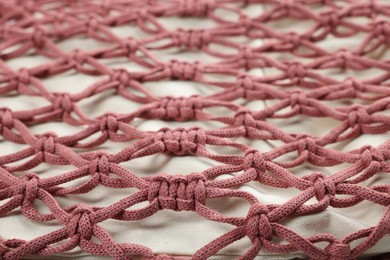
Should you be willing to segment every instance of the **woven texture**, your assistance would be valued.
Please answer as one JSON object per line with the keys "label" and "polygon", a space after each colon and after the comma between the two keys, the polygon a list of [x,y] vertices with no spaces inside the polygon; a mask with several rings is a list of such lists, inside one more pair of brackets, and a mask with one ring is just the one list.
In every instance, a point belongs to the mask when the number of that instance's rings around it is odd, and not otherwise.
{"label": "woven texture", "polygon": [[[261,250],[283,254],[302,252],[311,259],[351,260],[362,255],[390,232],[390,184],[375,184],[375,177],[390,173],[390,141],[375,147],[368,144],[358,149],[340,152],[335,145],[366,135],[384,134],[390,130],[390,116],[386,114],[390,101],[390,61],[373,58],[371,54],[390,47],[390,4],[373,1],[291,0],[128,0],[94,1],[6,0],[0,2],[0,96],[18,95],[43,98],[51,104],[29,110],[17,110],[6,107],[0,108],[0,131],[2,139],[28,147],[0,157],[0,218],[16,212],[36,222],[59,222],[62,228],[31,240],[0,238],[0,259],[19,259],[30,255],[51,256],[79,247],[90,255],[109,256],[114,259],[207,259],[240,239],[249,238],[251,245],[239,259],[254,259]],[[118,243],[100,224],[106,220],[135,221],[147,218],[162,210],[193,211],[208,221],[231,224],[232,230],[195,250],[193,256],[181,257],[155,254],[149,247],[132,243]],[[382,206],[383,213],[376,226],[359,230],[341,239],[333,234],[320,233],[307,237],[283,225],[284,220],[324,211],[329,207],[342,208],[353,207],[366,201]],[[178,157],[190,156],[203,157],[220,163],[203,171],[179,175],[159,172],[145,178],[120,164],[160,153]],[[57,198],[90,192],[100,185],[116,189],[137,188],[135,192],[108,206],[98,207],[77,203],[64,208]],[[139,105],[134,111],[110,111],[97,117],[92,116],[80,109],[80,102],[109,91]],[[145,84],[152,83],[159,88],[159,81],[180,80],[212,86],[216,91],[212,94],[183,97],[154,95]],[[313,118],[332,119],[338,123],[321,136],[286,131],[275,124],[274,119],[288,119],[302,115]],[[50,91],[42,81],[69,71],[96,77],[95,83],[76,93]],[[266,204],[249,192],[238,189],[249,181],[280,190],[295,188],[299,194],[280,204]],[[163,128],[156,131],[144,131],[137,128],[136,120],[195,121],[218,122],[220,127]],[[234,197],[245,201],[251,206],[244,216],[227,216],[208,206],[207,200],[218,198],[225,200]],[[208,19],[214,22],[215,27],[170,30],[158,19],[175,16]],[[199,51],[215,58],[215,63],[159,59],[158,51],[173,49],[188,52]],[[93,51],[77,49],[67,52],[57,46],[61,41],[80,35],[109,45]],[[76,134],[61,136],[53,132],[33,134],[32,127],[54,121],[83,128]],[[51,61],[32,67],[12,71],[7,62],[32,53],[47,57]],[[330,77],[321,72],[330,69],[364,71],[375,69],[382,73],[363,80],[349,76],[341,80]],[[358,36],[364,34],[356,49],[343,46],[334,52],[320,46],[329,37],[342,38]],[[288,30],[274,30],[271,24],[286,18],[312,22],[305,32],[294,31],[294,25],[286,26]],[[43,178],[33,170],[41,164],[72,166],[74,170]],[[324,168],[342,166],[341,170],[327,174],[317,171],[298,177],[291,169],[308,164]],[[135,71],[107,66],[101,60],[122,57],[142,68]],[[146,35],[140,38],[120,37],[111,29],[125,25],[135,26]],[[278,143],[273,149],[266,151],[247,145],[245,138]],[[265,11],[252,18],[241,10],[244,5],[266,5]],[[127,147],[116,154],[100,148],[107,142],[128,143]],[[263,109],[250,109],[237,100],[268,101]],[[261,76],[251,72],[258,68],[277,71],[271,75]],[[220,147],[235,151],[231,154],[215,152],[211,147]],[[276,59],[272,53],[289,53],[289,59]],[[47,205],[48,213],[37,210],[37,202]],[[244,41],[262,38],[263,43],[256,46]],[[226,116],[212,111],[217,108],[228,112]],[[333,101],[345,101],[343,106],[335,106]],[[64,185],[79,179],[76,185]],[[219,15],[220,10],[231,15]]]}

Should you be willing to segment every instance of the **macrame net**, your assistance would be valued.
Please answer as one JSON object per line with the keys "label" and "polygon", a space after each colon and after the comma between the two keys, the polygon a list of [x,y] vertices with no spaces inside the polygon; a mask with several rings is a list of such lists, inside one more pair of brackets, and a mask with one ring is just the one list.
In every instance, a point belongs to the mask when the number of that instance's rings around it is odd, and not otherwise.
{"label": "macrame net", "polygon": [[[0,96],[42,97],[51,104],[28,110],[13,109],[0,103],[0,131],[3,141],[24,145],[23,149],[0,156],[0,221],[11,214],[19,214],[37,223],[60,223],[61,228],[30,240],[15,238],[16,234],[2,234],[0,241],[0,259],[18,259],[32,255],[51,256],[79,247],[88,254],[116,259],[207,259],[240,239],[248,238],[251,244],[238,259],[254,259],[261,250],[282,254],[300,252],[313,259],[351,259],[361,256],[390,232],[390,184],[375,182],[376,178],[390,173],[390,141],[384,141],[379,146],[369,144],[347,151],[338,150],[337,145],[363,136],[384,134],[390,130],[390,116],[385,113],[390,104],[390,62],[374,55],[390,46],[390,6],[387,1],[319,0],[116,0],[108,1],[4,0],[0,2],[0,69]],[[207,221],[230,224],[230,231],[199,248],[195,248],[192,256],[178,257],[155,253],[150,248],[132,242],[118,243],[101,224],[105,220],[138,221],[147,218],[162,210],[193,211]],[[341,238],[327,232],[305,236],[283,225],[286,219],[299,218],[329,209],[353,207],[365,201],[382,206],[382,216],[374,227],[365,228]],[[162,153],[181,158],[202,157],[219,163],[202,171],[191,172],[191,164],[179,175],[157,172],[144,177],[127,168],[123,163]],[[130,193],[110,205],[97,207],[75,202],[70,206],[63,206],[58,198],[89,193],[100,185],[116,189],[135,188]],[[79,103],[105,92],[120,96],[139,107],[120,112],[114,107],[105,114],[94,116],[80,109]],[[180,97],[175,95],[155,96],[149,87],[160,88],[160,81],[174,80],[207,85],[215,91],[209,94]],[[42,81],[70,72],[96,77],[94,83],[74,93],[51,91]],[[290,132],[274,122],[299,117],[335,121],[321,136],[297,132]],[[294,189],[298,192],[284,203],[270,204],[239,187],[251,182],[283,192],[287,189]],[[209,206],[207,202],[212,199],[226,200],[233,197],[247,202],[250,208],[239,216],[228,216]],[[162,120],[168,122],[218,122],[208,129],[200,127],[168,127],[153,131],[144,131],[136,126],[140,120]],[[166,17],[192,17],[211,20],[215,26],[208,28],[166,28],[160,19]],[[160,60],[158,52],[169,50],[201,53],[213,57],[215,62],[172,60]],[[58,44],[79,35],[106,45],[96,50],[76,48],[65,52]],[[60,122],[65,126],[78,126],[82,130],[70,135],[60,135],[50,131],[35,133],[32,128],[49,122]],[[47,58],[47,62],[14,70],[8,64],[13,60],[36,53]],[[335,50],[325,49],[321,43],[328,39],[349,38],[364,35],[354,46],[340,46]],[[33,170],[42,164],[57,166],[73,166],[73,170],[45,177]],[[136,26],[145,37],[123,37],[115,34],[114,28],[119,26]],[[285,24],[283,30],[275,30],[272,25],[286,19],[311,22],[305,30],[296,31],[294,23]],[[102,61],[120,57],[140,68],[135,70],[109,66]],[[366,79],[346,76],[346,71],[362,72],[373,68],[380,72]],[[126,143],[125,148],[113,154],[102,148],[106,142]],[[273,142],[273,148],[265,151],[244,141],[253,139],[263,142]],[[301,176],[293,170],[305,164],[322,169]],[[263,5],[265,10],[249,17],[243,9]],[[324,70],[338,70],[344,77],[328,77]],[[246,106],[246,101],[262,101],[264,106]],[[257,69],[274,71],[268,75],[253,73]],[[48,208],[45,213],[37,209],[38,203]],[[264,40],[260,45],[247,42],[257,39]],[[339,170],[330,172],[325,169],[340,165]],[[288,58],[281,59],[273,54],[284,53]]]}

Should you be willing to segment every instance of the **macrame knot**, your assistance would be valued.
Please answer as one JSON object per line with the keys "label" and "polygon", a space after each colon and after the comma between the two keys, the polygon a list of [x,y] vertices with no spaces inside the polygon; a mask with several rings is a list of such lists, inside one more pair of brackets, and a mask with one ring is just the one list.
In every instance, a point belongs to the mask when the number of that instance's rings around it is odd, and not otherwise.
{"label": "macrame knot", "polygon": [[293,91],[295,92],[290,92],[290,106],[293,108],[298,107],[300,112],[301,109],[301,106],[309,106],[310,104],[308,98],[305,94],[304,92],[300,91]]}
{"label": "macrame knot", "polygon": [[11,251],[11,248],[8,247],[6,243],[8,242],[6,241],[3,242],[0,236],[0,258],[1,260],[6,258],[3,258],[3,257],[7,252]]}
{"label": "macrame knot", "polygon": [[240,47],[239,50],[240,61],[244,63],[243,66],[245,69],[247,71],[251,69],[250,61],[253,60],[254,56],[253,49],[245,45]]}
{"label": "macrame knot", "polygon": [[346,69],[349,62],[353,62],[354,58],[354,56],[349,50],[345,49],[340,49],[335,53],[334,53],[332,58],[336,60],[339,64],[339,65],[342,69]]}
{"label": "macrame knot", "polygon": [[374,147],[370,145],[368,145],[363,148],[364,150],[369,152],[373,160],[380,162],[387,160],[386,156],[385,155],[382,150]]}
{"label": "macrame knot", "polygon": [[0,237],[0,259],[4,259],[6,258],[1,258],[8,252],[12,250],[17,248],[27,242],[23,241],[25,240],[17,239],[11,239],[5,240]]}
{"label": "macrame knot", "polygon": [[[253,23],[254,23],[252,19],[247,16],[243,14],[242,15],[240,14],[238,22],[242,28],[244,28],[245,31],[244,35],[249,36],[249,34],[251,31],[253,27]],[[247,0],[246,0],[244,1],[249,1]],[[244,4],[246,4],[245,2]]]}
{"label": "macrame knot", "polygon": [[75,49],[69,54],[68,58],[71,62],[75,62],[78,64],[76,65],[81,65],[85,63],[86,63],[88,56],[83,50],[77,49]]}
{"label": "macrame knot", "polygon": [[9,129],[13,127],[14,123],[14,119],[11,110],[7,108],[0,108],[0,133],[2,133],[4,129],[5,128]]}
{"label": "macrame knot", "polygon": [[180,28],[175,32],[172,34],[174,45],[187,48],[196,49],[200,49],[204,46],[209,44],[211,39],[210,33],[208,31],[195,29],[185,30]]}
{"label": "macrame knot", "polygon": [[130,38],[127,39],[120,43],[120,47],[126,52],[126,56],[129,57],[130,57],[135,54],[135,53],[138,49],[140,44],[139,43],[136,39]]}
{"label": "macrame knot", "polygon": [[257,123],[252,113],[253,112],[248,109],[244,108],[241,108],[235,113],[234,118],[234,125],[239,126],[251,127],[255,128],[257,127]]}
{"label": "macrame knot", "polygon": [[168,64],[167,70],[168,68],[170,76],[171,77],[176,79],[187,80],[194,80],[199,74],[199,66],[200,66],[199,62],[190,63],[188,62],[180,62],[176,60],[171,60]]}
{"label": "macrame knot", "polygon": [[387,160],[387,156],[385,156],[384,152],[381,150],[377,148],[368,145],[361,147],[361,158],[366,168],[367,167],[373,162],[373,161],[381,163]]}
{"label": "macrame knot", "polygon": [[138,19],[143,20],[148,20],[152,14],[150,12],[147,8],[137,8],[139,9],[134,12],[137,14]]}
{"label": "macrame knot", "polygon": [[55,152],[55,147],[56,143],[55,142],[56,134],[52,132],[48,132],[40,136],[40,137],[36,142],[34,146],[34,149],[36,153],[43,153],[44,159],[45,157],[45,153],[54,154]]}
{"label": "macrame knot", "polygon": [[32,205],[35,200],[36,200],[38,194],[39,186],[40,177],[33,173],[27,173],[27,174],[22,177],[22,178],[25,182],[24,198],[23,202],[24,206],[25,204]]}
{"label": "macrame knot", "polygon": [[267,215],[270,212],[266,206],[259,203],[254,203],[251,207],[246,218],[247,218],[246,229],[246,233],[252,242],[255,242],[258,238],[262,239],[271,240],[273,235],[273,230]]}
{"label": "macrame knot", "polygon": [[196,111],[201,109],[202,105],[198,96],[186,97],[174,97],[169,96],[162,98],[159,102],[158,106],[155,111],[160,114],[163,119],[174,119],[178,121],[184,121],[191,120],[196,118]]}
{"label": "macrame knot", "polygon": [[114,132],[114,133],[118,131],[118,124],[117,117],[116,115],[111,113],[106,113],[100,120],[100,130],[103,132],[107,131],[110,132]]}
{"label": "macrame knot", "polygon": [[334,182],[323,174],[319,173],[314,173],[309,176],[306,178],[314,184],[313,186],[315,190],[317,200],[319,201],[323,200],[326,196],[334,196],[336,193],[336,187]]}
{"label": "macrame knot", "polygon": [[371,122],[371,118],[367,111],[363,106],[355,104],[351,106],[349,111],[347,112],[348,114],[348,121],[350,126],[352,127],[356,125],[360,126],[363,124],[370,124]]}
{"label": "macrame knot", "polygon": [[332,260],[340,260],[349,259],[350,253],[350,248],[349,244],[345,244],[341,242],[332,242],[334,243],[330,243],[325,249],[326,250],[324,251],[328,253],[330,257],[329,259]]}
{"label": "macrame knot", "polygon": [[16,75],[16,79],[18,83],[26,85],[28,85],[30,82],[31,77],[30,72],[27,68],[21,68]]}
{"label": "macrame knot", "polygon": [[259,90],[255,88],[254,82],[252,76],[246,73],[242,73],[238,75],[236,83],[236,87],[241,90],[243,91],[243,97],[248,100],[256,100],[265,98],[265,95],[264,91],[259,91]]}
{"label": "macrame knot", "polygon": [[355,97],[357,91],[361,92],[365,92],[365,87],[363,83],[354,78],[348,77],[343,81],[342,85],[344,88],[353,90],[355,94]]}
{"label": "macrame knot", "polygon": [[286,70],[286,74],[291,81],[293,81],[297,80],[299,84],[303,79],[306,75],[306,69],[303,64],[297,61],[290,61],[292,62],[287,62],[285,63],[286,67],[285,72]]}
{"label": "macrame knot", "polygon": [[66,113],[68,114],[72,112],[73,106],[73,104],[70,95],[66,93],[55,93],[55,98],[53,104],[55,110],[60,110],[64,113]]}
{"label": "macrame knot", "polygon": [[180,175],[173,176],[165,175],[154,177],[149,187],[148,196],[149,203],[153,203],[156,199],[160,209],[169,209],[177,211],[188,210],[192,211],[196,209],[196,203],[200,203],[204,205],[206,200],[206,192],[204,183],[207,179],[201,174],[192,174],[188,176]]}
{"label": "macrame knot", "polygon": [[206,140],[207,136],[204,130],[200,128],[194,128],[188,129],[180,128],[173,130],[166,128],[162,128],[155,136],[155,141],[160,142],[163,146],[163,152],[171,153],[178,156],[182,156],[187,155],[192,153],[196,153],[199,145],[203,146],[206,144]]}
{"label": "macrame knot", "polygon": [[316,154],[317,150],[317,145],[315,140],[313,137],[306,135],[298,135],[296,139],[297,141],[297,151],[299,155],[303,153],[301,152],[307,151],[311,154]]}
{"label": "macrame knot", "polygon": [[127,86],[129,85],[130,81],[132,78],[129,72],[125,69],[114,69],[112,74],[111,75],[111,80],[113,81],[117,81],[120,85]]}
{"label": "macrame knot", "polygon": [[294,32],[290,32],[286,34],[285,33],[283,40],[283,42],[285,42],[291,45],[293,50],[300,46],[302,40],[302,36]]}
{"label": "macrame knot", "polygon": [[322,12],[319,16],[321,20],[320,23],[325,26],[327,26],[331,28],[336,28],[340,23],[340,18],[337,12],[331,11],[327,11],[326,12]]}
{"label": "macrame knot", "polygon": [[110,174],[109,173],[109,158],[108,160],[109,154],[101,152],[100,152],[96,154],[96,158],[90,162],[90,165],[89,170],[91,175],[98,173],[106,175]]}
{"label": "macrame knot", "polygon": [[41,28],[35,28],[31,35],[31,41],[35,48],[40,49],[44,47],[46,39],[46,32]]}
{"label": "macrame knot", "polygon": [[10,248],[4,243],[7,241],[3,242],[0,236],[0,259],[3,259],[4,254],[10,251]]}
{"label": "macrame knot", "polygon": [[93,232],[93,223],[91,222],[90,215],[93,212],[92,209],[85,205],[77,205],[77,206],[72,212],[70,218],[66,224],[66,226],[69,238],[74,239],[76,238],[79,242],[80,239],[90,240],[92,238]]}
{"label": "macrame knot", "polygon": [[95,33],[99,30],[100,26],[100,22],[98,18],[99,17],[94,16],[90,16],[86,21],[85,24],[86,31],[91,33]]}
{"label": "macrame knot", "polygon": [[382,19],[378,21],[373,25],[373,32],[376,37],[381,36],[388,40],[387,44],[389,44],[390,42],[390,22]]}
{"label": "macrame knot", "polygon": [[255,150],[250,150],[245,153],[245,155],[243,164],[243,168],[245,172],[246,171],[252,168],[253,168],[259,173],[264,173],[266,170],[266,165],[264,157],[259,151]]}
{"label": "macrame knot", "polygon": [[179,5],[179,9],[180,15],[185,16],[196,16],[201,17],[206,16],[215,9],[216,5],[215,0],[180,0]]}

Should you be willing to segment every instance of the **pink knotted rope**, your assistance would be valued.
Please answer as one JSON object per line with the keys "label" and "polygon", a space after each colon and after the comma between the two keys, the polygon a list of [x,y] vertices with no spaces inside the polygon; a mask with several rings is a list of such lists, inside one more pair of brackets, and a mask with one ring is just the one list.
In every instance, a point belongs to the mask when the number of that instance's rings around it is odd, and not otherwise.
{"label": "pink knotted rope", "polygon": [[[130,259],[137,255],[149,260],[206,259],[238,240],[247,237],[252,244],[239,259],[253,259],[262,248],[272,252],[284,254],[300,251],[312,259],[353,259],[360,256],[390,232],[390,184],[376,184],[366,188],[361,182],[390,171],[390,141],[375,147],[369,145],[347,152],[330,149],[328,145],[362,136],[386,133],[390,130],[390,117],[384,113],[390,105],[390,62],[373,58],[370,54],[390,45],[390,22],[390,5],[379,1],[255,0],[200,0],[140,1],[136,0],[82,1],[10,0],[0,2],[0,95],[20,95],[44,98],[50,104],[29,110],[17,110],[0,106],[0,135],[8,141],[26,145],[24,149],[0,157],[0,217],[20,208],[20,213],[31,220],[43,222],[56,220],[64,227],[31,240],[0,239],[0,258],[10,260],[19,259],[29,255],[48,256],[68,251],[78,246],[88,254],[109,256],[115,259]],[[155,255],[149,248],[131,242],[117,243],[99,223],[109,219],[137,221],[148,217],[161,210],[194,211],[206,220],[231,224],[233,229],[193,252],[192,256]],[[383,206],[383,214],[377,225],[352,233],[341,239],[325,232],[305,237],[281,224],[284,219],[326,210],[330,207],[342,208],[355,206],[365,200]],[[124,167],[121,163],[163,152],[172,156],[193,156],[206,157],[221,164],[205,170],[184,175],[159,174],[151,177],[142,177]],[[64,209],[55,199],[60,196],[88,193],[99,185],[120,189],[132,187],[138,190],[107,207],[93,207],[76,203]],[[111,90],[117,95],[139,104],[138,109],[121,113],[108,112],[93,118],[81,110],[80,101]],[[273,123],[273,119],[291,118],[298,115],[331,118],[339,123],[322,136],[286,132]],[[166,80],[183,80],[215,86],[214,94],[185,97],[169,96],[155,96],[144,83]],[[103,78],[77,93],[53,92],[48,90],[41,80],[69,71]],[[250,181],[277,188],[296,188],[300,193],[283,204],[266,204],[247,192],[236,188]],[[133,126],[133,121],[155,119],[170,121],[213,121],[224,125],[215,129],[189,128],[165,128],[154,131],[142,131]],[[235,197],[248,202],[250,206],[248,213],[235,217],[226,216],[207,206],[207,199]],[[202,60],[191,62],[178,60],[160,61],[155,52],[168,49],[199,51],[216,58],[219,62],[207,63]],[[201,29],[165,28],[159,17],[190,16],[212,20],[215,27]],[[55,44],[76,36],[85,36],[111,45],[93,51],[77,49],[67,53]],[[67,137],[50,132],[33,134],[28,127],[54,121],[83,126],[83,130]],[[383,71],[381,75],[363,80],[350,77],[340,81],[325,75],[320,70],[332,68],[360,71],[374,68]],[[328,37],[353,37],[364,33],[364,38],[355,49],[341,48],[333,52],[318,45]],[[14,72],[7,64],[8,60],[28,55],[32,51],[52,60],[30,68],[24,67]],[[269,23],[287,18],[310,21],[313,25],[303,33],[274,30]],[[347,163],[346,168],[330,175],[317,172],[298,178],[289,169],[308,163],[324,168]],[[31,171],[42,163],[57,165],[72,165],[76,169],[51,177],[43,178]],[[266,153],[232,139],[236,137],[264,140],[277,140],[282,143]],[[124,57],[143,68],[140,72],[109,68],[100,59]],[[118,37],[110,28],[122,25],[135,25],[148,35],[140,39]],[[118,142],[134,141],[115,155],[105,151],[91,152],[107,141]],[[273,101],[263,109],[251,110],[239,104],[238,99]],[[267,9],[251,18],[239,7],[266,3]],[[336,108],[325,101],[339,101],[352,98],[366,105],[353,104]],[[213,153],[209,146],[231,147],[238,151],[235,155]],[[256,47],[236,41],[234,37],[245,37],[249,40],[262,38],[264,43]],[[248,70],[274,68],[277,74],[255,77]],[[215,107],[230,111],[230,117],[214,114],[206,109]],[[296,57],[286,60],[274,59],[270,53],[288,53]],[[51,212],[44,215],[35,208],[37,200],[45,204]],[[88,176],[83,183],[67,187],[62,184]],[[219,16],[218,10],[231,12],[235,18]],[[279,159],[290,152],[297,157],[288,161]],[[218,75],[232,80],[211,80],[209,75]],[[371,21],[363,24],[353,21],[362,16]],[[315,11],[313,6],[320,4],[324,7],[324,11]],[[146,206],[136,209],[130,207],[145,202]],[[226,47],[230,52],[221,51],[218,46]],[[222,175],[233,174],[228,178],[216,178]],[[15,176],[16,171],[25,173],[20,177]],[[48,8],[48,2],[57,4]],[[315,203],[307,203],[314,197]]]}

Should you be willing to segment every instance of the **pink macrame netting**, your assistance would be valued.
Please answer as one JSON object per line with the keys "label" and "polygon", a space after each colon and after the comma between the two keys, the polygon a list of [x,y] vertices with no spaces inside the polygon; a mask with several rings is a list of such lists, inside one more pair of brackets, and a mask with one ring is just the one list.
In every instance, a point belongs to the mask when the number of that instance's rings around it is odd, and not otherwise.
{"label": "pink macrame netting", "polygon": [[[1,139],[28,147],[0,157],[0,226],[5,215],[20,214],[35,222],[58,222],[62,228],[30,240],[14,238],[0,238],[0,259],[12,260],[32,256],[51,256],[79,247],[88,254],[121,259],[207,259],[241,238],[249,238],[251,244],[238,259],[254,259],[261,250],[282,254],[300,252],[312,259],[353,259],[362,255],[390,232],[390,184],[375,184],[376,176],[390,174],[390,141],[374,146],[368,144],[358,149],[339,151],[336,144],[367,135],[386,134],[390,129],[390,117],[386,112],[390,105],[390,61],[375,58],[372,54],[390,47],[390,5],[387,1],[321,0],[144,0],[1,0],[0,5],[0,131]],[[232,230],[199,248],[195,248],[193,256],[177,257],[154,253],[150,248],[132,242],[118,243],[100,223],[109,219],[124,221],[138,221],[149,217],[161,210],[192,211],[208,221],[231,224]],[[365,201],[382,206],[383,213],[376,225],[350,234],[342,238],[326,233],[305,236],[287,227],[283,221],[288,218],[296,218],[333,208],[353,207]],[[180,175],[157,173],[144,177],[126,168],[123,163],[160,153],[178,157],[205,157],[220,163],[203,171]],[[89,192],[101,185],[117,189],[136,188],[134,192],[108,206],[94,207],[80,203],[64,207],[57,198]],[[91,97],[109,91],[139,105],[138,109],[127,111],[113,110],[96,117],[80,110],[79,103]],[[160,81],[179,80],[210,85],[216,90],[212,94],[183,97],[154,95],[145,84],[150,82],[158,89]],[[333,119],[337,124],[321,136],[289,132],[273,123],[275,119],[288,119],[299,116]],[[76,93],[50,91],[42,81],[68,71],[97,77],[95,83]],[[269,205],[240,187],[250,181],[279,190],[293,188],[300,192],[285,203]],[[219,122],[220,127],[209,129],[199,127],[164,128],[157,131],[141,131],[134,122],[141,119],[146,120]],[[241,216],[227,216],[208,206],[207,201],[214,198],[228,199],[232,197],[247,201],[251,208]],[[192,17],[208,19],[214,23],[215,27],[171,30],[159,21],[163,17]],[[12,109],[1,104],[1,97],[11,95],[43,98],[51,103],[32,110]],[[215,63],[159,59],[158,51],[170,49],[203,53],[214,57]],[[81,35],[108,45],[97,50],[75,49],[69,53],[58,47],[59,42]],[[64,136],[52,132],[32,133],[31,127],[55,121],[83,128],[75,134]],[[374,69],[382,72],[363,80],[353,77],[335,79],[322,73],[326,69],[362,71]],[[35,66],[12,70],[7,62],[32,53],[44,56],[50,61]],[[364,34],[363,40],[354,47],[341,46],[335,51],[322,47],[321,43],[330,37],[346,38]],[[74,166],[74,170],[43,178],[33,168],[42,164]],[[290,169],[309,164],[324,168],[343,165],[343,169],[327,174],[316,171],[304,176],[298,176]],[[272,24],[287,18],[299,21],[309,21],[311,25],[305,31],[295,31],[294,23],[285,25],[286,30],[274,30]],[[101,60],[120,57],[142,68],[136,71],[107,66]],[[137,26],[145,37],[119,37],[111,29],[125,25]],[[278,145],[268,151],[247,145],[243,139],[278,141]],[[107,142],[127,142],[127,147],[116,154],[100,148]],[[265,10],[251,17],[241,10],[244,5],[265,5]],[[267,101],[265,108],[249,109],[237,100]],[[216,153],[210,150],[213,145],[237,151],[233,154]],[[267,76],[256,75],[252,69],[272,69],[277,72]],[[228,110],[230,115],[213,113],[213,107]],[[289,59],[275,59],[274,53],[288,53]],[[38,201],[50,210],[44,213],[36,209]],[[262,44],[246,44],[245,40],[262,39]],[[345,101],[343,106],[334,106],[332,101]],[[63,185],[78,179],[83,180],[72,186]],[[362,185],[367,180],[374,180],[368,185]],[[218,178],[226,173],[231,177]]]}

